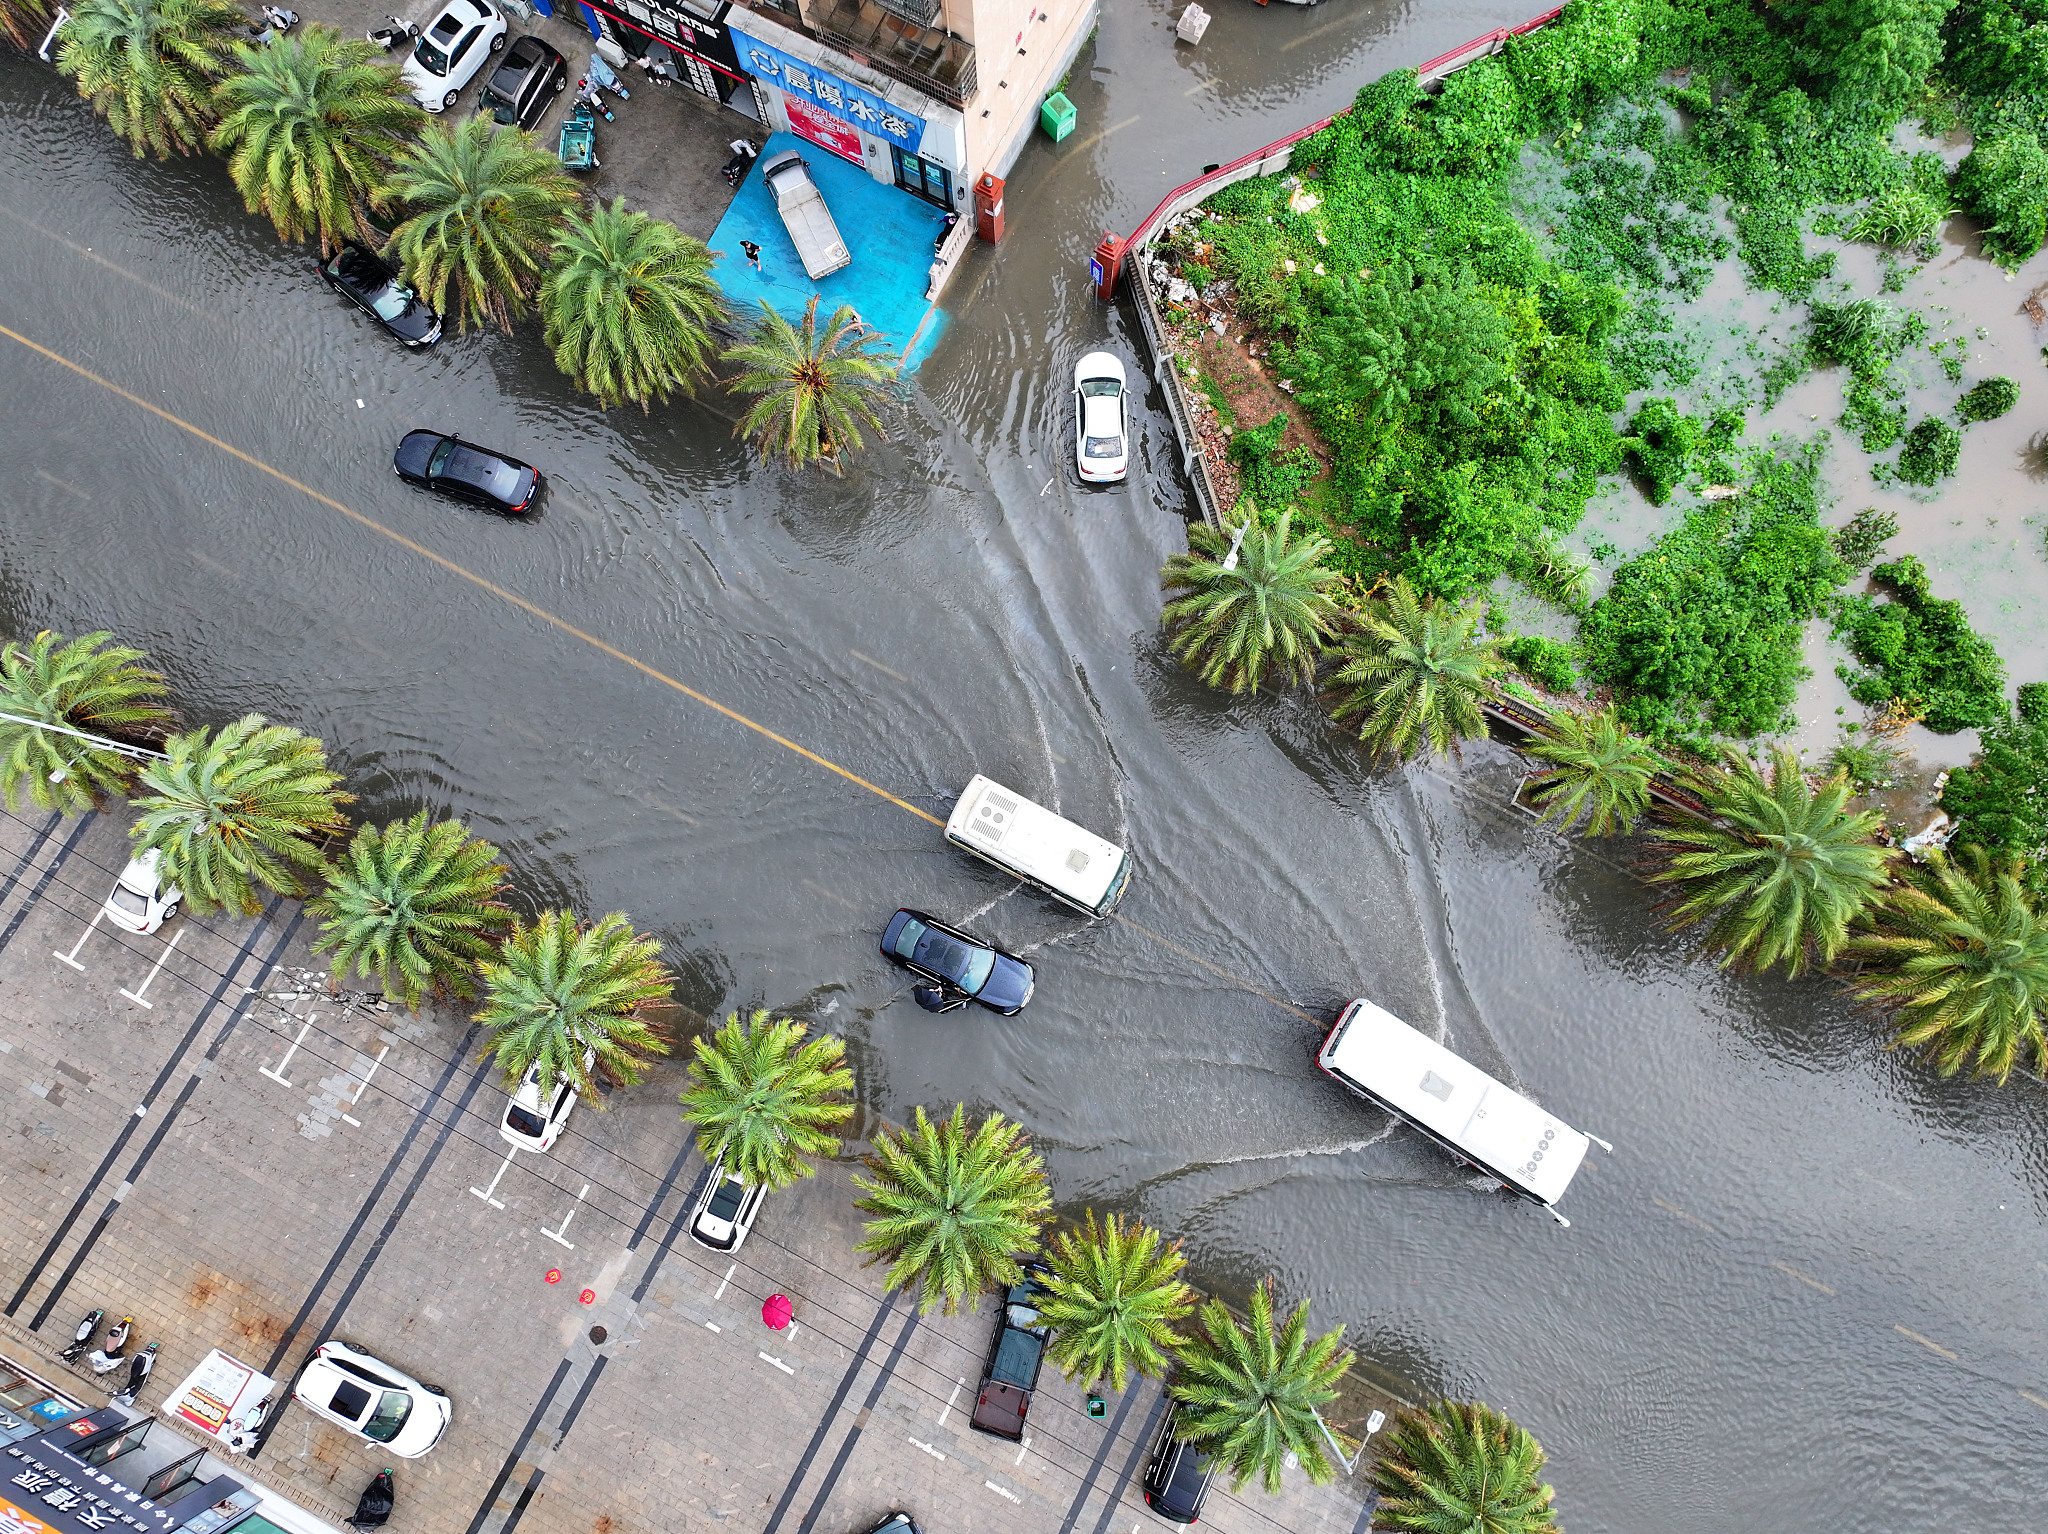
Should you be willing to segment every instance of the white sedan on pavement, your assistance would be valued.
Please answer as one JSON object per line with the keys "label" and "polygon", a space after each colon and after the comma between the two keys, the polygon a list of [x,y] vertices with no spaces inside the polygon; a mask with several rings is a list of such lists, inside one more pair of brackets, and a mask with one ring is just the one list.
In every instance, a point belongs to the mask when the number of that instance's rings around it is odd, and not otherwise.
{"label": "white sedan on pavement", "polygon": [[764,1187],[752,1187],[725,1170],[722,1161],[712,1167],[692,1214],[688,1232],[695,1241],[716,1251],[730,1253],[738,1250],[749,1232],[758,1213],[766,1191]]}
{"label": "white sedan on pavement", "polygon": [[1128,424],[1126,371],[1120,359],[1106,352],[1093,352],[1081,358],[1075,369],[1074,390],[1077,470],[1082,480],[1091,483],[1113,483],[1125,480],[1128,463]]}
{"label": "white sedan on pavement", "polygon": [[[516,1148],[538,1154],[547,1152],[558,1139],[577,1100],[577,1091],[566,1078],[558,1078],[550,1095],[544,1102],[540,1088],[540,1063],[530,1065],[509,1101],[500,1124],[501,1137]],[[587,1075],[596,1064],[596,1051],[588,1050],[584,1060],[584,1070]]]}
{"label": "white sedan on pavement", "polygon": [[424,1455],[439,1443],[452,1419],[452,1402],[439,1388],[422,1384],[405,1373],[344,1341],[331,1339],[318,1345],[293,1387],[293,1397],[310,1410],[398,1458],[415,1459]]}
{"label": "white sedan on pavement", "polygon": [[177,910],[182,898],[181,889],[161,880],[157,872],[160,855],[157,849],[148,849],[126,863],[104,904],[105,917],[110,923],[131,932],[144,935],[156,932]]}
{"label": "white sedan on pavement", "polygon": [[481,70],[488,58],[506,47],[509,27],[503,14],[487,0],[450,0],[419,34],[412,55],[403,66],[400,74],[422,108],[435,114],[454,104],[462,88]]}

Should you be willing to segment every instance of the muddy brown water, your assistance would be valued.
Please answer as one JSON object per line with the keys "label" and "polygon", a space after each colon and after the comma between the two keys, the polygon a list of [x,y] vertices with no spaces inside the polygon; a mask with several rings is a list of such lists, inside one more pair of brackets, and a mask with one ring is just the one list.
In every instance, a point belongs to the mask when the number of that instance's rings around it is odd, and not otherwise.
{"label": "muddy brown water", "polygon": [[[1171,184],[1342,104],[1364,80],[1520,15],[1482,5],[1253,7],[1232,0],[1198,49],[1175,48],[1166,5],[1116,5],[1070,86],[1082,126],[1059,150],[1036,144],[1012,178],[1009,239],[962,274],[904,436],[842,481],[757,466],[718,417],[688,406],[601,416],[567,390],[532,328],[406,356],[339,309],[231,193],[213,162],[135,163],[32,58],[0,57],[0,320],[935,813],[983,769],[1136,849],[1131,919],[1320,1018],[1367,993],[1608,1139],[1570,1195],[1571,1230],[1474,1186],[1439,1154],[1334,1089],[1312,1069],[1318,1031],[1121,924],[1084,924],[945,851],[934,828],[781,750],[14,346],[0,379],[11,472],[0,536],[0,614],[9,630],[113,628],[151,651],[195,720],[258,708],[323,735],[371,814],[458,813],[508,849],[525,899],[629,911],[665,939],[690,1006],[787,1009],[848,1034],[867,1108],[893,1119],[959,1098],[1020,1116],[1049,1159],[1062,1206],[1129,1209],[1181,1236],[1202,1279],[1237,1293],[1266,1273],[1423,1391],[1484,1396],[1543,1439],[1567,1526],[1578,1531],[2022,1529],[2048,1498],[2048,1346],[2038,1320],[2048,1283],[2048,1137],[2039,1089],[1938,1081],[1825,986],[1726,977],[1659,932],[1628,872],[1503,810],[1516,760],[1482,745],[1459,767],[1376,774],[1299,699],[1226,703],[1176,671],[1156,640],[1156,569],[1181,544],[1186,493],[1155,396],[1129,487],[1085,494],[1069,475],[1065,367],[1097,344],[1137,358],[1131,316],[1089,299],[1084,260],[1103,228],[1128,229]],[[1019,1019],[926,1016],[874,954],[875,933],[899,902],[961,918],[1039,965],[1039,996]],[[393,481],[390,445],[414,424],[454,428],[542,463],[556,487],[539,521],[513,525],[432,504]],[[1906,534],[1952,590],[2030,515],[2024,406],[1964,447],[1983,512],[1943,533],[1931,512]],[[2007,653],[2040,618],[2015,608]]]}

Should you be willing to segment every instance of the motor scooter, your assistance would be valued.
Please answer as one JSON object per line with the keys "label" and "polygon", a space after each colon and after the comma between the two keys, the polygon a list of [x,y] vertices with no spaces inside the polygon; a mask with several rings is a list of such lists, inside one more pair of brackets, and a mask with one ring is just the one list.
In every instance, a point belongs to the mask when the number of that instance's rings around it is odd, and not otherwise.
{"label": "motor scooter", "polygon": [[385,19],[390,25],[370,30],[366,34],[367,40],[378,45],[387,52],[411,42],[420,35],[417,25],[394,16],[389,16]]}
{"label": "motor scooter", "polygon": [[95,1308],[84,1317],[75,1329],[73,1340],[59,1352],[59,1358],[68,1363],[76,1362],[87,1350],[96,1331],[105,1314],[104,1309]]}
{"label": "motor scooter", "polygon": [[124,1316],[108,1332],[100,1347],[89,1354],[87,1360],[94,1374],[107,1374],[119,1367],[132,1332],[133,1316]]}
{"label": "motor scooter", "polygon": [[161,1343],[152,1342],[129,1360],[129,1372],[125,1388],[111,1398],[114,1404],[126,1407],[133,1406],[137,1396],[153,1369]]}
{"label": "motor scooter", "polygon": [[578,81],[576,100],[588,104],[609,122],[615,122],[615,117],[597,90],[587,77]]}
{"label": "motor scooter", "polygon": [[730,146],[734,152],[721,169],[721,174],[729,185],[737,186],[744,177],[759,152],[747,140],[734,140]]}

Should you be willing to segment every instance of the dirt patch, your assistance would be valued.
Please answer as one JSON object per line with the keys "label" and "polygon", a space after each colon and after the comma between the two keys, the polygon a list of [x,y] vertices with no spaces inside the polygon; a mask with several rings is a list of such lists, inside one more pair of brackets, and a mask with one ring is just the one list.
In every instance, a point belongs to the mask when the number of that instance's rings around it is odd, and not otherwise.
{"label": "dirt patch", "polygon": [[217,1272],[208,1272],[195,1280],[188,1288],[187,1303],[190,1308],[202,1309],[208,1305],[229,1286],[230,1281]]}
{"label": "dirt patch", "polygon": [[243,1338],[273,1346],[282,1341],[286,1331],[286,1323],[264,1311],[251,1315],[238,1310],[233,1317],[233,1324]]}
{"label": "dirt patch", "polygon": [[592,1527],[592,1534],[612,1534],[616,1527],[614,1519],[609,1514],[600,1514],[594,1521]]}

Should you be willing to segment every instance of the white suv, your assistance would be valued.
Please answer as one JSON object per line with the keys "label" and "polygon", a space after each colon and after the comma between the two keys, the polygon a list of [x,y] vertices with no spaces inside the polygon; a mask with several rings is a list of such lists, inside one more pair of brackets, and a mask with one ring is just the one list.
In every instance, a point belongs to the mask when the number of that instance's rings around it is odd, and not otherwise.
{"label": "white suv", "polygon": [[689,1228],[691,1238],[718,1252],[737,1252],[750,1230],[766,1192],[764,1187],[752,1187],[725,1170],[721,1161],[713,1166],[693,1211]]}
{"label": "white suv", "polygon": [[454,104],[462,88],[480,71],[488,58],[506,47],[509,26],[503,14],[487,0],[448,0],[432,22],[419,33],[412,56],[402,65],[401,76],[425,111],[437,113]]}

